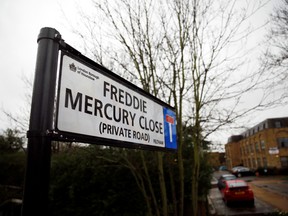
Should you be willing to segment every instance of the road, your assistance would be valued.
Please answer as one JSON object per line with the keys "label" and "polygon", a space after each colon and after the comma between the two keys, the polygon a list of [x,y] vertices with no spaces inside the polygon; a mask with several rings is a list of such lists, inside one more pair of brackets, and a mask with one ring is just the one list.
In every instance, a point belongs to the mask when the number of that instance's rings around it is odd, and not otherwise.
{"label": "road", "polygon": [[211,213],[217,215],[263,215],[274,212],[279,211],[284,211],[288,212],[288,181],[281,180],[284,178],[266,177],[246,177],[240,178],[246,180],[253,190],[255,197],[255,207],[236,205],[231,207],[227,207],[223,201],[220,193],[216,185],[218,177],[226,172],[220,171],[222,172],[214,172],[214,179],[211,183],[215,186],[210,190],[209,199],[212,207],[211,209]]}
{"label": "road", "polygon": [[253,190],[257,198],[265,202],[270,204],[275,210],[275,208],[281,211],[288,212],[288,176],[284,177],[278,176],[274,177],[256,177],[253,181],[249,183],[250,186]]}

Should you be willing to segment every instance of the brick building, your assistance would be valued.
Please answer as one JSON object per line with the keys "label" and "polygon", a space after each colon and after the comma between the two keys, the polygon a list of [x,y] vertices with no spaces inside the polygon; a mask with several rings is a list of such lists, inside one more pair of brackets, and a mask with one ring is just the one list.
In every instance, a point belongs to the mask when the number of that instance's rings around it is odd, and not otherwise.
{"label": "brick building", "polygon": [[223,165],[227,165],[225,163],[225,153],[221,152],[210,152],[206,154],[208,154],[207,161],[208,159],[208,164],[209,164],[213,167],[217,169],[218,168]]}
{"label": "brick building", "polygon": [[233,167],[238,165],[242,165],[248,167],[252,169],[256,169],[260,167],[267,168],[288,168],[288,117],[283,118],[279,118],[267,119],[251,128],[240,135],[233,136],[229,137],[228,142],[225,146],[226,160],[226,164],[229,170]]}

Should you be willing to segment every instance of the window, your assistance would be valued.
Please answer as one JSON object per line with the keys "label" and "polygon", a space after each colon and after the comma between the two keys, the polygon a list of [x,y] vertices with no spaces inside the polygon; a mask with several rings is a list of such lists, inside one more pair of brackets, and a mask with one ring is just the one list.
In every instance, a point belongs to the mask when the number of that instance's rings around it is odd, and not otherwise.
{"label": "window", "polygon": [[257,160],[252,158],[251,161],[252,159],[252,168],[256,168],[256,164],[257,162],[255,161]]}
{"label": "window", "polygon": [[281,148],[287,148],[288,146],[288,138],[277,138],[278,147]]}
{"label": "window", "polygon": [[255,144],[255,150],[256,152],[260,152],[259,145],[257,141]]}
{"label": "window", "polygon": [[259,127],[259,131],[263,130],[263,125],[262,123]]}
{"label": "window", "polygon": [[263,140],[260,141],[261,149],[264,150],[265,148],[265,141]]}
{"label": "window", "polygon": [[276,121],[275,124],[276,129],[277,128],[281,128],[281,122],[280,121]]}
{"label": "window", "polygon": [[250,145],[251,153],[255,152],[254,151],[253,144]]}
{"label": "window", "polygon": [[267,167],[267,161],[266,157],[263,157],[263,166],[266,167]]}
{"label": "window", "polygon": [[251,166],[252,168],[252,159],[250,158],[248,162],[250,163],[248,163],[250,168]]}
{"label": "window", "polygon": [[257,158],[257,166],[260,167],[262,166],[261,161],[261,159],[259,158]]}
{"label": "window", "polygon": [[284,157],[280,157],[281,167],[283,168],[287,168],[288,166],[288,157],[286,156]]}

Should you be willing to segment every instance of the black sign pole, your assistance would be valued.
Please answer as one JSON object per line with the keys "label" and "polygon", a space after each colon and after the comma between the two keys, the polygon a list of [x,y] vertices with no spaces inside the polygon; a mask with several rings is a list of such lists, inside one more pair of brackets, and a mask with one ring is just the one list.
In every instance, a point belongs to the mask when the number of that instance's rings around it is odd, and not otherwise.
{"label": "black sign pole", "polygon": [[53,118],[55,94],[57,71],[57,66],[59,47],[59,43],[61,39],[61,35],[57,30],[50,28],[42,28],[37,39],[38,47],[35,76],[34,82],[29,129],[27,134],[28,140],[28,150],[26,172],[24,190],[22,212],[22,216],[40,215],[44,215],[48,214],[48,203],[49,183],[50,171],[51,149],[51,139],[50,135],[53,128]]}

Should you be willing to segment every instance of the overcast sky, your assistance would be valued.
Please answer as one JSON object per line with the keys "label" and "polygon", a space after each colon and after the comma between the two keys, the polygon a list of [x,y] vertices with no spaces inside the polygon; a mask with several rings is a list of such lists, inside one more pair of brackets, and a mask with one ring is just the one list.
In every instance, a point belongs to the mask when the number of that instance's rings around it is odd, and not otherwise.
{"label": "overcast sky", "polygon": [[[33,79],[36,60],[37,46],[37,39],[39,32],[42,27],[52,27],[57,29],[61,34],[63,39],[72,46],[78,45],[74,37],[67,24],[67,18],[71,22],[77,18],[77,10],[73,1],[69,0],[1,0],[0,3],[0,87],[0,108],[18,114],[25,105],[25,92],[27,89],[23,81],[23,76]],[[259,122],[267,118],[288,116],[288,106],[260,113]],[[0,110],[0,130],[4,130],[12,125],[3,113]],[[265,8],[257,17],[266,20],[273,7],[271,5]],[[81,5],[90,0],[81,0]],[[66,18],[64,17],[63,13],[65,14]],[[251,116],[253,119],[255,116]]]}
{"label": "overcast sky", "polygon": [[[23,80],[23,76],[33,80],[35,66],[36,62],[37,46],[37,38],[41,28],[44,27],[51,27],[55,28],[68,40],[73,36],[69,31],[69,27],[65,27],[66,20],[63,15],[63,10],[68,16],[74,12],[73,1],[65,0],[59,1],[55,0],[0,0],[0,60],[0,108],[18,114],[25,105],[25,92],[29,91],[25,85]],[[8,127],[12,127],[6,116],[0,111],[0,130],[6,129]]]}

